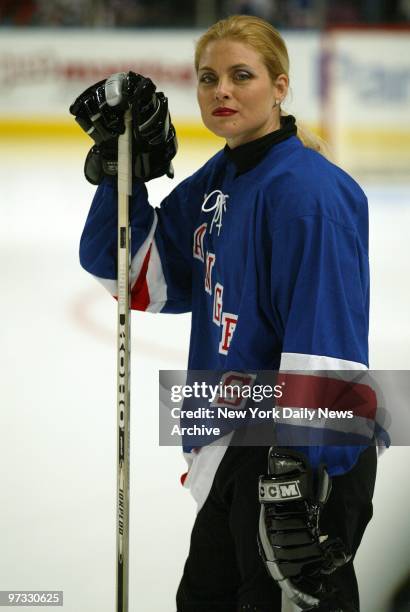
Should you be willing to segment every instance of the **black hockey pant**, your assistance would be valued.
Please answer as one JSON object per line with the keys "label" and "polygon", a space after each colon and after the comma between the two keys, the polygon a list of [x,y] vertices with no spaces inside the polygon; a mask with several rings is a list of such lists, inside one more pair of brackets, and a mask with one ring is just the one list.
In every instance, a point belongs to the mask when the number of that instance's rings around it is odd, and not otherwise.
{"label": "black hockey pant", "polygon": [[[193,528],[189,554],[177,595],[177,612],[281,612],[281,590],[267,572],[259,556],[256,540],[260,507],[258,500],[258,476],[267,472],[268,447],[229,447],[218,469],[208,498],[198,514]],[[355,552],[360,544],[365,528],[372,515],[372,501],[376,471],[376,451],[373,446],[362,453],[355,467],[347,474],[333,478],[332,492],[323,513],[321,524],[333,535],[337,535]],[[343,612],[359,612],[358,588],[352,561],[327,578],[339,590]],[[316,610],[322,612],[329,609],[322,606]]]}

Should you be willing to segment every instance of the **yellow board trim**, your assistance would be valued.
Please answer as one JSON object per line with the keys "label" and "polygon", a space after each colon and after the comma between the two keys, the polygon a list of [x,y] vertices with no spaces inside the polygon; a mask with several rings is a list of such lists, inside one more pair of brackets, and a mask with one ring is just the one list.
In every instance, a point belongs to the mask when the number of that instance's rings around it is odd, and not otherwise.
{"label": "yellow board trim", "polygon": [[[90,142],[89,138],[73,120],[67,120],[59,118],[39,119],[35,118],[31,119],[25,119],[13,117],[0,118],[0,138],[43,138],[47,139],[54,138],[74,138]],[[204,127],[202,123],[193,121],[181,121],[175,120],[174,123],[178,137],[182,139],[195,139],[213,141],[220,144],[223,139],[216,136]],[[317,126],[307,125],[308,128],[320,134],[320,130]]]}
{"label": "yellow board trim", "polygon": [[[39,119],[35,118],[29,119],[24,119],[17,117],[2,117],[0,121],[0,139],[30,139],[34,140],[45,139],[74,139],[81,142],[90,143],[90,139],[73,120],[57,118]],[[335,148],[342,147],[348,147],[354,153],[369,149],[381,155],[386,155],[387,150],[392,151],[397,155],[410,154],[410,131],[364,128],[348,128],[340,130],[337,140],[334,144]],[[219,146],[223,143],[223,139],[217,137],[204,127],[200,122],[190,121],[181,121],[176,120],[175,125],[179,140],[193,140],[213,142]],[[317,125],[306,124],[307,128],[320,135],[322,131]],[[329,138],[331,148],[333,148],[331,138]],[[323,137],[326,139],[326,132]]]}
{"label": "yellow board trim", "polygon": [[387,149],[393,149],[396,153],[407,150],[407,153],[410,154],[410,131],[396,130],[366,129],[360,129],[349,128],[341,133],[341,144],[356,149],[369,148],[374,151],[374,149],[379,150],[381,154],[385,154]]}
{"label": "yellow board trim", "polygon": [[[90,142],[89,138],[74,121],[67,121],[59,119],[39,120],[26,120],[17,118],[2,118],[0,121],[0,138],[26,138],[33,139],[44,138],[48,139],[53,138],[74,138]],[[187,138],[205,140],[219,142],[222,141],[206,129],[202,124],[195,122],[180,122],[176,121],[175,124],[178,136],[183,139]]]}

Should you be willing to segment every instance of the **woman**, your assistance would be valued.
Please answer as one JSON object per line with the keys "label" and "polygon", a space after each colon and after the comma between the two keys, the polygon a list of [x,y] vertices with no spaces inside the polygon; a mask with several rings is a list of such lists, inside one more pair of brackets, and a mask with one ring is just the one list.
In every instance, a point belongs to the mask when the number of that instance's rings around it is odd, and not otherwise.
{"label": "woman", "polygon": [[[178,185],[155,211],[149,204],[143,181],[170,172],[170,160],[175,153],[174,136],[165,119],[157,125],[155,117],[167,115],[166,101],[151,89],[145,78],[127,76],[122,90],[132,106],[138,154],[130,215],[132,232],[132,308],[157,312],[193,312],[188,368],[195,370],[298,370],[365,369],[368,365],[368,322],[369,288],[366,198],[357,183],[322,155],[323,145],[318,139],[301,131],[293,118],[280,112],[289,87],[289,63],[285,43],[273,27],[257,17],[234,16],[216,23],[198,40],[195,56],[198,100],[204,125],[226,140],[226,146],[193,175]],[[190,550],[177,596],[177,612],[270,612],[281,609],[281,587],[303,609],[359,611],[358,591],[352,561],[370,515],[375,473],[375,449],[361,446],[306,446],[269,455],[271,478],[282,461],[318,481],[320,464],[325,464],[334,488],[319,508],[309,491],[301,516],[300,538],[270,548],[275,560],[283,553],[278,572],[266,571],[256,543],[260,506],[257,494],[258,477],[266,471],[268,447],[208,446],[188,454],[190,467],[185,483],[198,502],[198,514],[193,530]],[[81,264],[115,293],[116,197],[111,159],[118,130],[115,117],[121,118],[121,104],[104,117],[107,107],[99,104],[98,84],[80,96],[70,111],[97,142],[86,161],[86,177],[99,185],[81,240]],[[305,535],[309,540],[309,559],[300,562],[293,577],[285,573],[293,561],[286,555],[303,550]],[[273,522],[265,525],[270,545],[276,543]],[[324,541],[340,543],[339,557],[331,545],[326,551]],[[151,99],[156,99],[157,114],[147,110]],[[147,125],[157,133],[158,139],[147,137]],[[277,510],[291,516],[295,505]],[[320,531],[312,528],[312,517],[320,522]]]}

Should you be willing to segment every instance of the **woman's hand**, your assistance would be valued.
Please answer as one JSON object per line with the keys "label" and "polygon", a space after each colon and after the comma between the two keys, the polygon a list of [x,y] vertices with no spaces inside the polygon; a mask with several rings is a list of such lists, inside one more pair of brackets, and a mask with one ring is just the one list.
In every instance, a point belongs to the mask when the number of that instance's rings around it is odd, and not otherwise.
{"label": "woman's hand", "polygon": [[156,87],[150,79],[130,71],[126,73],[116,73],[106,80],[100,81],[85,90],[70,107],[70,113],[74,115],[78,124],[96,142],[87,156],[84,169],[87,180],[93,184],[99,184],[105,176],[115,176],[117,172],[117,145],[118,137],[124,130],[123,116],[126,109],[131,107],[133,122],[133,171],[135,176],[145,181],[164,175],[174,176],[171,161],[177,152],[177,143],[175,131],[170,118],[167,99],[162,92],[156,92]]}
{"label": "woman's hand", "polygon": [[320,605],[326,603],[332,611],[338,609],[336,591],[328,589],[326,577],[351,559],[339,538],[331,538],[322,532],[320,526],[321,512],[329,497],[331,489],[331,480],[323,467],[314,475],[305,457],[300,453],[291,450],[272,447],[269,452],[269,474],[259,478],[259,498],[261,509],[258,539],[260,553],[269,572],[290,600],[303,610],[313,610]]}

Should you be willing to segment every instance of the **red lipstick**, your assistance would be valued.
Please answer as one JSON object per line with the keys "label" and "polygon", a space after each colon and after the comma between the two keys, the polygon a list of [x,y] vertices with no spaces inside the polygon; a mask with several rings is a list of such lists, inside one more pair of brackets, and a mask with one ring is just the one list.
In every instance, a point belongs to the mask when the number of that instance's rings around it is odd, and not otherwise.
{"label": "red lipstick", "polygon": [[217,107],[212,113],[212,115],[217,116],[230,116],[236,113],[237,113],[237,111],[228,107]]}

